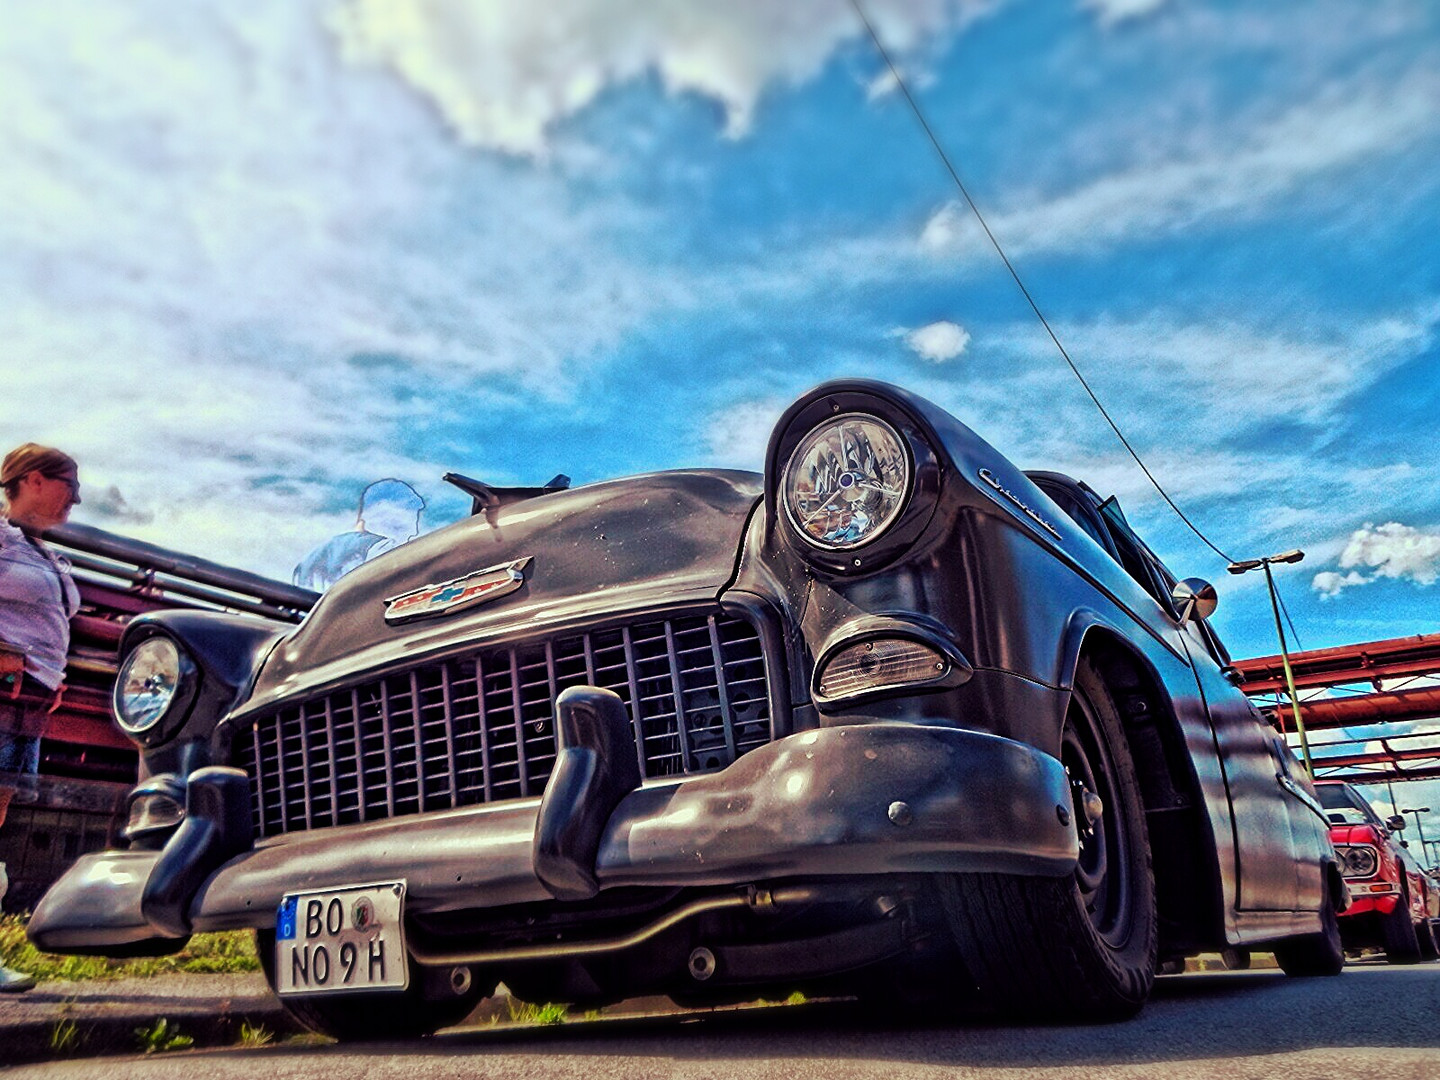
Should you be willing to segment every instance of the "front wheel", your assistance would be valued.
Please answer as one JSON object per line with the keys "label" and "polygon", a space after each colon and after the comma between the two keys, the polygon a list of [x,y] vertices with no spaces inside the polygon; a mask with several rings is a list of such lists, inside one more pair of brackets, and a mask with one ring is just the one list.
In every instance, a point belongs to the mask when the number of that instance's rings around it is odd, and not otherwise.
{"label": "front wheel", "polygon": [[962,958],[982,997],[1010,1017],[1069,1020],[1119,1020],[1138,1013],[1151,991],[1157,959],[1157,921],[1154,882],[1141,794],[1118,710],[1097,668],[1082,658],[1061,737],[1061,759],[1071,783],[1073,819],[1080,831],[1080,852],[1075,872],[1061,879],[989,874],[959,875],[944,879],[941,885],[947,919]]}
{"label": "front wheel", "polygon": [[1401,896],[1391,914],[1380,916],[1387,962],[1394,964],[1414,964],[1422,958],[1421,946],[1416,926],[1411,918],[1408,893],[1402,884]]}

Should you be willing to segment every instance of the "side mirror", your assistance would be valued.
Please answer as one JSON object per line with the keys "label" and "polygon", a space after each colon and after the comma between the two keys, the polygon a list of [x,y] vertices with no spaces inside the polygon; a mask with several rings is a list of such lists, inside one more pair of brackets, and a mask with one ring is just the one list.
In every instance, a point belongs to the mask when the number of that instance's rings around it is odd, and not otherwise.
{"label": "side mirror", "polygon": [[1389,829],[1394,832],[1399,832],[1405,829],[1406,823],[1406,819],[1400,815],[1395,815],[1386,819],[1386,824]]}
{"label": "side mirror", "polygon": [[1209,582],[1199,578],[1188,578],[1176,583],[1171,592],[1171,599],[1180,612],[1180,619],[1183,624],[1194,619],[1207,619],[1216,609],[1218,601],[1214,587]]}

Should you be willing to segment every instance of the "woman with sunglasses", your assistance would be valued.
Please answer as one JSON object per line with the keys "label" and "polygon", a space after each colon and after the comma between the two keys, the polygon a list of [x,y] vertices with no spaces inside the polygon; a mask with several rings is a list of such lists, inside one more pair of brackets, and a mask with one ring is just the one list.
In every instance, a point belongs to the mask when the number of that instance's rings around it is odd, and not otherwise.
{"label": "woman with sunglasses", "polygon": [[[4,490],[5,511],[0,520],[0,828],[20,777],[38,773],[40,742],[48,716],[59,701],[69,643],[69,621],[80,604],[68,562],[51,551],[40,538],[45,531],[67,521],[71,508],[80,502],[77,462],[61,451],[29,442],[8,453],[0,466],[0,486]],[[0,965],[0,992],[19,992],[34,986],[32,977]],[[6,884],[4,865],[0,862],[0,897]]]}

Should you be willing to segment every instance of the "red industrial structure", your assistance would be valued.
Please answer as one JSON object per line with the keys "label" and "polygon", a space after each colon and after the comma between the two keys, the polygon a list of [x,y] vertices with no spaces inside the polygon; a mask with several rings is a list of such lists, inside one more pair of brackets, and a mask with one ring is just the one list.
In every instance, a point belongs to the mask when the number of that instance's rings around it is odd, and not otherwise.
{"label": "red industrial structure", "polygon": [[[1440,633],[1291,653],[1289,662],[1300,699],[1301,718],[1308,733],[1345,729],[1342,737],[1309,740],[1317,774],[1363,784],[1440,778]],[[1280,655],[1236,661],[1234,665],[1242,678],[1241,686],[1287,735],[1295,734]]]}

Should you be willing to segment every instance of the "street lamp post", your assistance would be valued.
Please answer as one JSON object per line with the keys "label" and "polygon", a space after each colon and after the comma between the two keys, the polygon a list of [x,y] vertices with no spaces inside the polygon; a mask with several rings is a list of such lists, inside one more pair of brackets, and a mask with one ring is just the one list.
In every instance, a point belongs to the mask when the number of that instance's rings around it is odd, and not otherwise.
{"label": "street lamp post", "polygon": [[1418,808],[1403,808],[1401,814],[1411,814],[1415,815],[1415,819],[1417,834],[1420,844],[1422,859],[1428,859],[1426,852],[1426,843],[1423,832],[1420,815],[1431,811],[1430,807],[1427,806]]}
{"label": "street lamp post", "polygon": [[1299,549],[1292,550],[1256,559],[1233,562],[1226,569],[1236,576],[1255,569],[1263,569],[1272,605],[1284,672],[1296,729],[1300,739],[1303,760],[1307,773],[1314,779],[1314,766],[1302,717],[1280,613],[1278,597],[1271,569],[1271,563],[1297,563],[1303,559],[1305,553]]}

